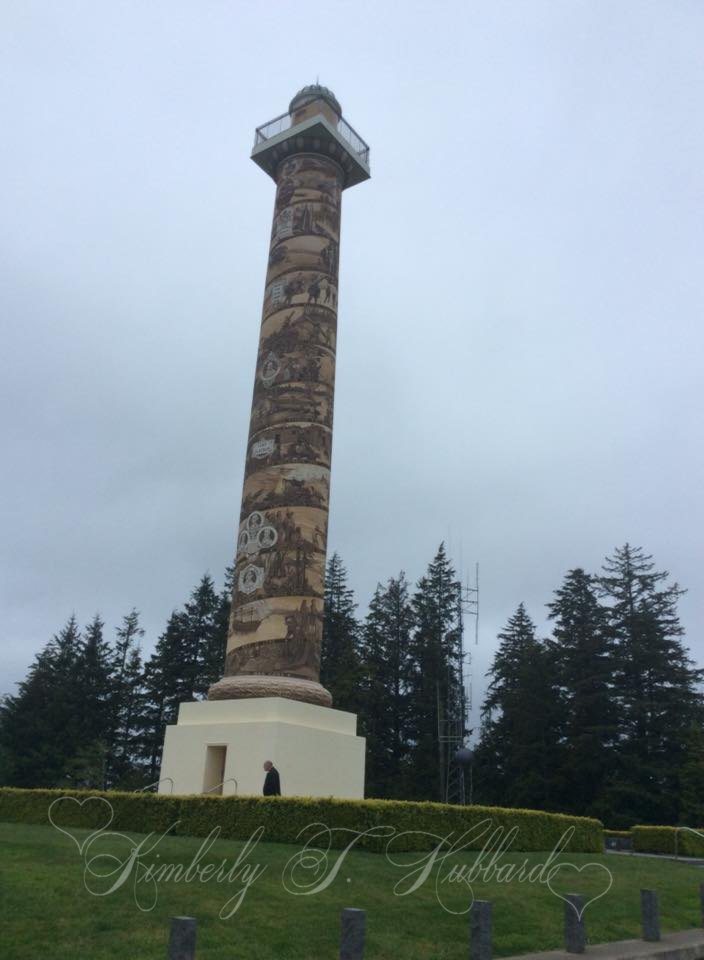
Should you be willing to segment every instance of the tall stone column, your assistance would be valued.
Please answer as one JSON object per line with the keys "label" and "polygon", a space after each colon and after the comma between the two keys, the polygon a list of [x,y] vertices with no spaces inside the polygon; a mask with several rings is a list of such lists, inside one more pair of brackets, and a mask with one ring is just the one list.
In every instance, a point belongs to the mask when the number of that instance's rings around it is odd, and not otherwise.
{"label": "tall stone column", "polygon": [[316,86],[302,90],[289,107],[290,124],[282,133],[264,137],[261,163],[277,184],[238,533],[233,598],[224,677],[209,690],[209,700],[276,696],[329,706],[332,698],[319,682],[332,443],[341,201],[342,189],[368,176],[359,176],[359,154],[339,132],[342,122],[340,106],[327,89]]}

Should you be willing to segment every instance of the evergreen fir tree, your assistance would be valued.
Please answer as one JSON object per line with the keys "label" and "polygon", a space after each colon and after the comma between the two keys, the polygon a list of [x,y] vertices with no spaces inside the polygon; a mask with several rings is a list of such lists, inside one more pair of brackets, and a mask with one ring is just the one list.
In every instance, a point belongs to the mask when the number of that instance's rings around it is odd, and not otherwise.
{"label": "evergreen fir tree", "polygon": [[408,791],[409,723],[412,708],[409,695],[410,665],[410,648],[414,618],[406,576],[402,571],[397,579],[391,578],[385,588],[378,584],[364,623],[362,638],[362,707],[360,717],[361,730],[367,741],[366,796],[386,798],[405,798]]}
{"label": "evergreen fir tree", "polygon": [[701,829],[704,825],[704,731],[700,724],[694,724],[690,730],[686,745],[686,751],[680,771],[679,784],[679,815],[678,820],[679,824]]}
{"label": "evergreen fir tree", "polygon": [[613,665],[614,645],[607,627],[606,612],[599,602],[593,576],[578,568],[568,572],[561,587],[555,591],[555,599],[548,605],[550,618],[555,621],[552,647],[556,663],[558,687],[552,696],[563,719],[562,730],[564,748],[562,774],[565,790],[562,802],[565,809],[584,815],[609,816],[603,802],[605,786],[614,764],[614,749],[618,740],[618,712],[613,696]]}
{"label": "evergreen fir tree", "polygon": [[207,694],[208,688],[222,676],[224,667],[227,621],[223,616],[225,605],[222,594],[218,594],[213,581],[209,574],[205,574],[192,593],[189,600],[184,607],[184,624],[187,655],[184,665],[184,681],[188,694],[184,699],[203,699]]}
{"label": "evergreen fir tree", "polygon": [[123,619],[117,630],[114,651],[114,670],[111,711],[110,758],[108,774],[109,784],[114,788],[128,788],[132,785],[142,783],[138,768],[140,751],[137,741],[139,735],[143,674],[140,646],[144,631],[140,626],[138,612],[133,608]]}
{"label": "evergreen fir tree", "polygon": [[361,705],[361,675],[360,628],[355,616],[356,605],[352,588],[347,587],[347,572],[338,554],[334,553],[326,566],[324,620],[321,654],[320,683],[332,694],[334,708],[359,713]]}
{"label": "evergreen fir tree", "polygon": [[9,695],[4,695],[0,697],[0,786],[6,786],[11,784],[13,779],[13,753],[5,739],[3,728],[4,721],[11,699]]}
{"label": "evergreen fir tree", "polygon": [[18,695],[7,698],[3,705],[0,731],[6,758],[8,779],[12,785],[20,787],[53,787],[62,781],[67,765],[79,752],[85,732],[81,711],[81,698],[77,671],[82,645],[76,617],[72,615],[64,627],[36,657],[25,680],[19,684]]}
{"label": "evergreen fir tree", "polygon": [[409,732],[411,742],[409,792],[412,798],[441,801],[445,799],[448,744],[445,737],[464,714],[464,692],[460,659],[460,586],[442,543],[426,574],[419,582],[412,601],[415,626],[410,651],[411,662],[409,684],[410,701],[413,706]]}
{"label": "evergreen fir tree", "polygon": [[158,779],[166,725],[176,723],[179,703],[192,698],[192,687],[183,679],[182,662],[191,653],[187,640],[188,634],[185,615],[181,612],[174,611],[169,619],[165,632],[158,639],[155,650],[144,666],[142,704],[140,722],[139,747],[146,770],[148,782],[153,783]]}
{"label": "evergreen fir tree", "polygon": [[61,775],[55,785],[61,787],[73,789],[106,789],[106,759],[108,752],[108,746],[107,741],[98,739],[89,739],[80,742],[76,753],[65,761]]}
{"label": "evergreen fir tree", "polygon": [[172,613],[164,633],[160,636],[154,652],[144,666],[139,739],[139,748],[149,782],[155,782],[158,777],[166,725],[176,723],[179,704],[183,702],[204,699],[210,686],[223,675],[230,603],[231,571],[228,567],[225,589],[220,593],[216,591],[212,578],[206,573],[182,609]]}
{"label": "evergreen fir tree", "polygon": [[[85,786],[103,788],[107,787],[107,774],[109,743],[112,731],[112,704],[113,668],[112,651],[103,634],[104,622],[97,613],[86,629],[76,657],[74,675],[76,708],[79,727],[75,753],[70,759],[61,781],[62,785],[71,785],[70,767],[74,768],[77,757],[91,756],[91,782],[86,782],[86,773],[81,774],[80,782]],[[85,766],[84,758],[78,765],[82,770]],[[100,764],[95,758],[101,757]]]}
{"label": "evergreen fir tree", "polygon": [[697,686],[704,672],[694,668],[680,639],[684,632],[678,619],[677,602],[684,592],[677,584],[667,585],[669,574],[665,571],[656,571],[651,557],[627,544],[607,559],[598,582],[601,594],[607,601],[608,625],[616,646],[614,668],[615,694],[621,717],[621,733],[616,770],[609,792],[609,802],[614,813],[614,825],[639,823],[674,823],[679,817],[679,784],[682,768],[687,761],[687,745],[691,728],[701,723],[701,699]]}
{"label": "evergreen fir tree", "polygon": [[489,673],[491,679],[482,709],[483,721],[482,736],[475,755],[476,791],[479,799],[503,805],[549,809],[556,809],[562,784],[559,773],[562,763],[560,740],[561,706],[555,695],[558,688],[558,676],[554,650],[536,637],[534,625],[522,602],[499,635],[500,645]]}

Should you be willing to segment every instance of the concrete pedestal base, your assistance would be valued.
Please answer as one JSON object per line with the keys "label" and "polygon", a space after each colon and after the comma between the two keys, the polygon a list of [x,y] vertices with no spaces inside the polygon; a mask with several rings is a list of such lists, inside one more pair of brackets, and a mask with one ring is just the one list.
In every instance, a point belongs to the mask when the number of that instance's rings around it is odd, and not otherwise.
{"label": "concrete pedestal base", "polygon": [[262,768],[264,761],[271,760],[280,773],[282,796],[316,796],[361,799],[364,795],[365,739],[356,735],[356,715],[311,704],[272,697],[255,699],[188,702],[180,705],[177,725],[167,726],[161,767],[159,792],[181,794],[261,795],[265,774]]}

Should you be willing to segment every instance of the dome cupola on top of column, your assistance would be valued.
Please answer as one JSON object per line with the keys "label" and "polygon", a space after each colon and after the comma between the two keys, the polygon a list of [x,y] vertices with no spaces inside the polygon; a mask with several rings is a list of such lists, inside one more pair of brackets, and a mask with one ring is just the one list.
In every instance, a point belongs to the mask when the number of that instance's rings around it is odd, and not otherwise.
{"label": "dome cupola on top of column", "polygon": [[334,94],[328,88],[316,83],[302,88],[291,101],[289,109],[293,124],[298,124],[309,117],[320,113],[329,119],[335,128],[342,116],[342,108]]}

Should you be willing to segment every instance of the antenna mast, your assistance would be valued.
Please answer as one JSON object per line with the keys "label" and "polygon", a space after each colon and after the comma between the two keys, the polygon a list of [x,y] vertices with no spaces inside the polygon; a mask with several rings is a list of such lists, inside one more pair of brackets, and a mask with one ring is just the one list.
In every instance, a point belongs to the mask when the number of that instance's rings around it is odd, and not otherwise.
{"label": "antenna mast", "polygon": [[[471,648],[465,649],[465,632],[464,621],[467,616],[474,618],[474,645],[478,645],[479,601],[479,564],[475,563],[474,585],[470,585],[469,579],[463,587],[460,579],[457,595],[457,656],[454,668],[460,683],[458,703],[450,704],[447,714],[442,717],[438,701],[438,746],[440,761],[444,769],[444,800],[448,803],[472,803],[472,792],[470,787],[468,798],[465,790],[463,765],[454,759],[458,750],[466,748],[466,739],[472,732],[467,725],[472,709],[472,661]],[[454,665],[448,664],[448,690],[452,688],[451,679]]]}

